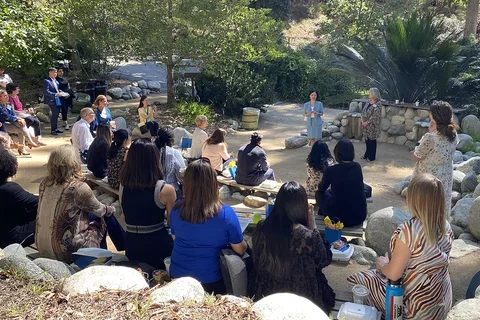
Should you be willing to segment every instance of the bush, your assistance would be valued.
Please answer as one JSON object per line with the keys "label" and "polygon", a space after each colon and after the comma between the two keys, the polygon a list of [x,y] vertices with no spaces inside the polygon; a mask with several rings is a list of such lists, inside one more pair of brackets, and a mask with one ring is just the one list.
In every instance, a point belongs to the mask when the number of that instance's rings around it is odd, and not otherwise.
{"label": "bush", "polygon": [[195,119],[198,115],[205,115],[208,119],[212,119],[215,117],[215,113],[210,105],[203,104],[195,102],[184,102],[175,104],[175,111],[174,111],[176,115],[184,118],[187,123],[194,123]]}

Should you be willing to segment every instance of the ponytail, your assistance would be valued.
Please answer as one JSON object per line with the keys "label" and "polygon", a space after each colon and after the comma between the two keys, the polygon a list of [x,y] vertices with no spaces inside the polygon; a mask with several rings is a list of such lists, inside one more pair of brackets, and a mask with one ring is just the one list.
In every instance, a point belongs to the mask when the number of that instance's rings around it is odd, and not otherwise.
{"label": "ponytail", "polygon": [[430,109],[432,118],[436,122],[437,130],[440,134],[444,136],[452,143],[456,138],[457,134],[456,130],[459,128],[458,127],[453,120],[453,109],[449,103],[444,101],[434,101],[432,104]]}
{"label": "ponytail", "polygon": [[129,135],[128,131],[124,129],[120,129],[120,130],[115,131],[112,144],[111,144],[107,154],[107,159],[112,159],[116,157],[120,149],[123,145],[124,141],[128,139]]}

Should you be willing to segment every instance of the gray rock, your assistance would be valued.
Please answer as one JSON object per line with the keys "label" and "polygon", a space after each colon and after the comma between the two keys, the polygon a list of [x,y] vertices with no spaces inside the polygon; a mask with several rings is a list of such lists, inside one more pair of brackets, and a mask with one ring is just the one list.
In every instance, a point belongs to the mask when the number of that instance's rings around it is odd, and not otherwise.
{"label": "gray rock", "polygon": [[478,184],[475,189],[473,193],[473,198],[476,198],[480,196],[480,184]]}
{"label": "gray rock", "polygon": [[465,134],[458,134],[457,137],[458,135],[459,142],[456,148],[458,150],[463,151],[461,152],[466,152],[467,150],[473,142],[473,138],[469,135]]}
{"label": "gray rock", "polygon": [[260,319],[265,320],[329,320],[329,317],[317,306],[314,303],[307,299],[291,293],[276,293],[265,297],[255,303],[252,309]]}
{"label": "gray rock", "polygon": [[404,117],[399,115],[396,115],[392,117],[391,124],[394,125],[398,125],[403,124],[405,123],[405,119]]}
{"label": "gray rock", "polygon": [[302,136],[308,136],[307,131],[307,129],[305,129],[301,131],[300,134]]}
{"label": "gray rock", "polygon": [[411,219],[411,216],[404,212],[400,209],[395,207],[388,207],[375,212],[368,218],[368,222],[365,231],[366,245],[374,250],[377,254],[382,255],[389,251],[389,244],[392,235],[399,225]]}
{"label": "gray rock", "polygon": [[463,198],[458,201],[453,208],[451,212],[452,222],[453,224],[458,226],[464,229],[468,229],[468,220],[470,213],[470,211],[473,205],[474,199],[472,198]]}
{"label": "gray rock", "polygon": [[477,297],[472,299],[467,299],[460,302],[453,307],[448,313],[446,320],[478,320],[480,313],[480,301]]}
{"label": "gray rock", "polygon": [[0,259],[0,268],[7,269],[12,268],[25,277],[37,280],[46,281],[54,281],[53,277],[39,267],[29,259],[24,256],[20,254],[10,254],[9,256],[7,252],[7,257]]}
{"label": "gray rock", "polygon": [[148,89],[155,91],[159,91],[161,88],[161,83],[158,81],[148,81],[147,84],[148,85]]}
{"label": "gray rock", "polygon": [[476,154],[472,151],[469,151],[464,154],[471,157],[472,157]]}
{"label": "gray rock", "polygon": [[414,130],[411,131],[406,133],[405,136],[409,141],[415,141],[415,143],[418,139],[417,138],[417,131],[418,133],[417,127],[414,127]]}
{"label": "gray rock", "polygon": [[330,133],[327,129],[323,128],[325,129],[322,129],[322,137],[330,137]]}
{"label": "gray rock", "polygon": [[137,82],[139,88],[143,89],[147,89],[148,87],[148,85],[146,81],[145,80],[141,80]]}
{"label": "gray rock", "polygon": [[44,123],[48,123],[50,122],[50,118],[42,112],[38,112],[35,114],[38,119],[42,122]]}
{"label": "gray rock", "polygon": [[32,261],[43,270],[49,273],[55,280],[59,280],[70,276],[76,272],[68,265],[60,261],[44,258],[38,258]]}
{"label": "gray rock", "polygon": [[404,124],[401,124],[397,125],[393,125],[389,128],[387,132],[391,135],[398,136],[405,135],[406,133],[406,129]]}
{"label": "gray rock", "polygon": [[327,130],[331,133],[339,132],[339,127],[334,125],[329,125],[327,128]]}
{"label": "gray rock", "polygon": [[392,107],[390,106],[386,108],[386,113],[387,117],[390,117],[391,118],[399,113],[400,109],[399,107]]}
{"label": "gray rock", "polygon": [[466,174],[471,171],[473,171],[477,174],[480,174],[480,157],[475,156],[477,157],[472,157],[472,158],[457,165],[456,165],[455,169],[456,171],[460,171]]}
{"label": "gray rock", "polygon": [[353,113],[356,112],[361,112],[361,111],[357,102],[352,102],[354,101],[350,102],[349,108],[349,112]]}
{"label": "gray rock", "polygon": [[130,94],[131,92],[131,87],[133,86],[129,85],[127,85],[122,88],[124,94],[126,93]]}
{"label": "gray rock", "polygon": [[171,282],[166,285],[155,290],[151,293],[150,297],[152,305],[156,306],[161,305],[165,303],[169,303],[173,302],[177,303],[182,302],[192,302],[203,303],[205,299],[205,292],[200,282],[190,277],[183,277],[175,280]]}
{"label": "gray rock", "polygon": [[139,93],[135,92],[132,92],[131,95],[133,99],[137,99],[141,97],[140,96]]}
{"label": "gray rock", "polygon": [[397,183],[394,188],[395,193],[399,194],[400,195],[403,190],[404,189],[409,186],[409,181],[402,181],[398,183]]}
{"label": "gray rock", "polygon": [[82,270],[64,280],[62,288],[62,293],[71,295],[92,293],[106,289],[107,290],[136,291],[149,288],[149,286],[140,272],[132,268],[120,266],[93,266]]}
{"label": "gray rock", "polygon": [[11,244],[4,248],[3,249],[4,253],[8,256],[17,255],[23,257],[27,257],[27,254],[25,250],[20,244],[16,243],[12,244]]}
{"label": "gray rock", "polygon": [[386,131],[390,128],[391,124],[391,121],[386,118],[382,118],[381,121],[381,130]]}
{"label": "gray rock", "polygon": [[453,157],[453,162],[454,164],[458,164],[464,161],[462,152],[457,150],[456,150]]}
{"label": "gray rock", "polygon": [[463,197],[462,196],[461,193],[456,191],[452,191],[451,199],[454,204],[459,200]]}
{"label": "gray rock", "polygon": [[354,248],[354,250],[353,254],[351,258],[359,264],[362,265],[375,265],[376,261],[378,257],[377,253],[372,249],[368,247],[359,246],[357,245],[351,244]]}
{"label": "gray rock", "polygon": [[453,224],[450,225],[453,233],[454,233],[455,239],[459,238],[459,236],[465,232],[462,228]]}
{"label": "gray rock", "polygon": [[377,139],[379,143],[380,142],[385,143],[389,137],[389,134],[385,131],[381,131],[380,134],[379,138]]}
{"label": "gray rock", "polygon": [[122,99],[127,100],[131,100],[132,98],[132,97],[130,93],[125,93],[122,95]]}
{"label": "gray rock", "polygon": [[114,99],[109,95],[106,95],[107,101],[110,102]]}
{"label": "gray rock", "polygon": [[400,108],[398,115],[400,116],[404,116],[404,115],[406,112],[406,108]]}
{"label": "gray rock", "polygon": [[340,133],[341,133],[345,136],[348,132],[348,127],[344,126],[340,127]]}
{"label": "gray rock", "polygon": [[337,120],[334,120],[333,123],[334,126],[340,127],[341,125],[341,121]]}
{"label": "gray rock", "polygon": [[4,250],[0,248],[0,260],[1,260],[7,257],[7,254],[3,251]]}
{"label": "gray rock", "polygon": [[395,139],[395,144],[400,145],[404,145],[406,143],[407,139],[407,137],[405,136],[397,136]]}
{"label": "gray rock", "polygon": [[412,178],[412,175],[407,176],[404,180],[405,181],[406,181],[410,182]]}
{"label": "gray rock", "polygon": [[406,119],[405,122],[405,127],[407,132],[410,131],[412,131],[415,125],[415,121],[414,121],[411,119]]}
{"label": "gray rock", "polygon": [[361,238],[357,237],[358,238],[354,238],[349,241],[349,243],[359,246],[366,247],[365,241]]}
{"label": "gray rock", "polygon": [[231,198],[243,202],[245,198],[245,196],[244,196],[238,192],[236,192],[232,194]]}
{"label": "gray rock", "polygon": [[421,117],[419,118],[424,118],[429,117],[429,111],[427,110],[417,110],[417,116]]}
{"label": "gray rock", "polygon": [[463,233],[459,235],[458,239],[470,241],[475,242],[477,242],[477,240],[472,234],[468,233]]}
{"label": "gray rock", "polygon": [[463,161],[466,161],[472,158],[472,156],[467,155],[463,155],[462,157]]}
{"label": "gray rock", "polygon": [[142,92],[142,88],[136,86],[132,86],[131,88],[132,94],[135,93],[140,94]]}
{"label": "gray rock", "polygon": [[454,170],[453,173],[453,182],[452,189],[456,191],[461,192],[461,186],[463,179],[464,179],[466,174],[461,171],[457,170]]}
{"label": "gray rock", "polygon": [[466,116],[462,119],[461,124],[462,132],[465,132],[464,133],[472,136],[476,136],[480,135],[480,121],[475,115],[471,114]]}
{"label": "gray rock", "polygon": [[342,119],[341,121],[341,125],[345,127],[348,126],[349,122],[348,119]]}
{"label": "gray rock", "polygon": [[480,239],[480,196],[473,201],[473,202],[468,219],[468,229],[473,236],[477,239]]}
{"label": "gray rock", "polygon": [[115,87],[107,90],[107,93],[111,96],[116,99],[118,99],[122,98],[123,92],[122,88]]}
{"label": "gray rock", "polygon": [[392,136],[386,139],[388,140],[385,142],[392,144],[395,142],[395,136]]}
{"label": "gray rock", "polygon": [[406,113],[405,111],[404,117],[407,119],[413,119],[415,116],[416,115],[414,110],[410,108],[407,108]]}
{"label": "gray rock", "polygon": [[480,244],[477,243],[472,241],[459,239],[455,239],[452,244],[452,248],[450,254],[450,258],[458,258],[462,257],[471,253],[480,251]]}
{"label": "gray rock", "polygon": [[307,137],[299,136],[292,136],[294,137],[289,137],[285,139],[285,145],[286,149],[293,149],[303,147],[303,146],[308,144],[309,139]]}
{"label": "gray rock", "polygon": [[255,208],[259,208],[264,206],[267,204],[267,200],[263,198],[255,196],[250,195],[245,197],[243,203],[247,206]]}
{"label": "gray rock", "polygon": [[415,141],[407,141],[405,144],[405,146],[407,146],[409,150],[409,151],[413,151],[415,149],[417,142]]}
{"label": "gray rock", "polygon": [[403,189],[401,193],[401,196],[404,198],[406,198],[407,193],[408,189],[408,187],[404,189]]}
{"label": "gray rock", "polygon": [[478,184],[477,176],[475,172],[471,171],[472,172],[467,173],[462,181],[461,186],[461,191],[462,193],[466,193],[473,192]]}
{"label": "gray rock", "polygon": [[220,301],[224,301],[228,303],[231,303],[241,308],[246,309],[251,307],[251,303],[246,300],[242,298],[236,296],[230,295],[224,295],[219,297]]}
{"label": "gray rock", "polygon": [[180,127],[176,127],[173,131],[174,137],[174,145],[179,146],[182,138],[191,138],[192,136],[192,135],[189,131],[185,129]]}
{"label": "gray rock", "polygon": [[337,139],[335,140],[339,140],[343,138],[343,133],[339,132],[335,132],[331,134],[332,138]]}

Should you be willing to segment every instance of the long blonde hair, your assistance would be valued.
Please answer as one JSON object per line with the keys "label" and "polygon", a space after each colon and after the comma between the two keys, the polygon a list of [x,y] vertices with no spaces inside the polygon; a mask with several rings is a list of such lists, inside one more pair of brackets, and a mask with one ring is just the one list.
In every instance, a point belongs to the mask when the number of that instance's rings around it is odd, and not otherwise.
{"label": "long blonde hair", "polygon": [[62,184],[77,179],[81,180],[84,178],[81,167],[81,162],[79,152],[71,145],[62,145],[55,148],[50,155],[48,160],[47,167],[46,185],[51,186],[55,184]]}
{"label": "long blonde hair", "polygon": [[446,222],[445,193],[443,184],[439,179],[428,173],[422,173],[415,176],[409,184],[407,192],[407,203],[412,215],[421,221],[424,231],[426,239],[428,245],[434,245],[438,243],[440,237],[446,234]]}

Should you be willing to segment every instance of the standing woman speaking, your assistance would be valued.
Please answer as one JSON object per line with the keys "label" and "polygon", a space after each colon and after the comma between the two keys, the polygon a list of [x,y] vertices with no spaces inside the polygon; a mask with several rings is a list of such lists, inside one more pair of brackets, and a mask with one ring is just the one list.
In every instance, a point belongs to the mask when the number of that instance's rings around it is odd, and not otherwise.
{"label": "standing woman speaking", "polygon": [[307,134],[310,141],[309,146],[313,146],[316,141],[322,138],[322,130],[323,120],[322,118],[324,110],[323,105],[320,101],[317,101],[318,93],[315,89],[309,92],[309,102],[304,103],[304,117],[307,123]]}
{"label": "standing woman speaking", "polygon": [[374,161],[376,158],[377,141],[375,140],[380,136],[381,114],[381,97],[378,88],[370,88],[368,97],[369,101],[367,105],[363,108],[362,112],[362,116],[361,120],[363,135],[365,137],[366,149],[364,156],[361,158],[370,161]]}

